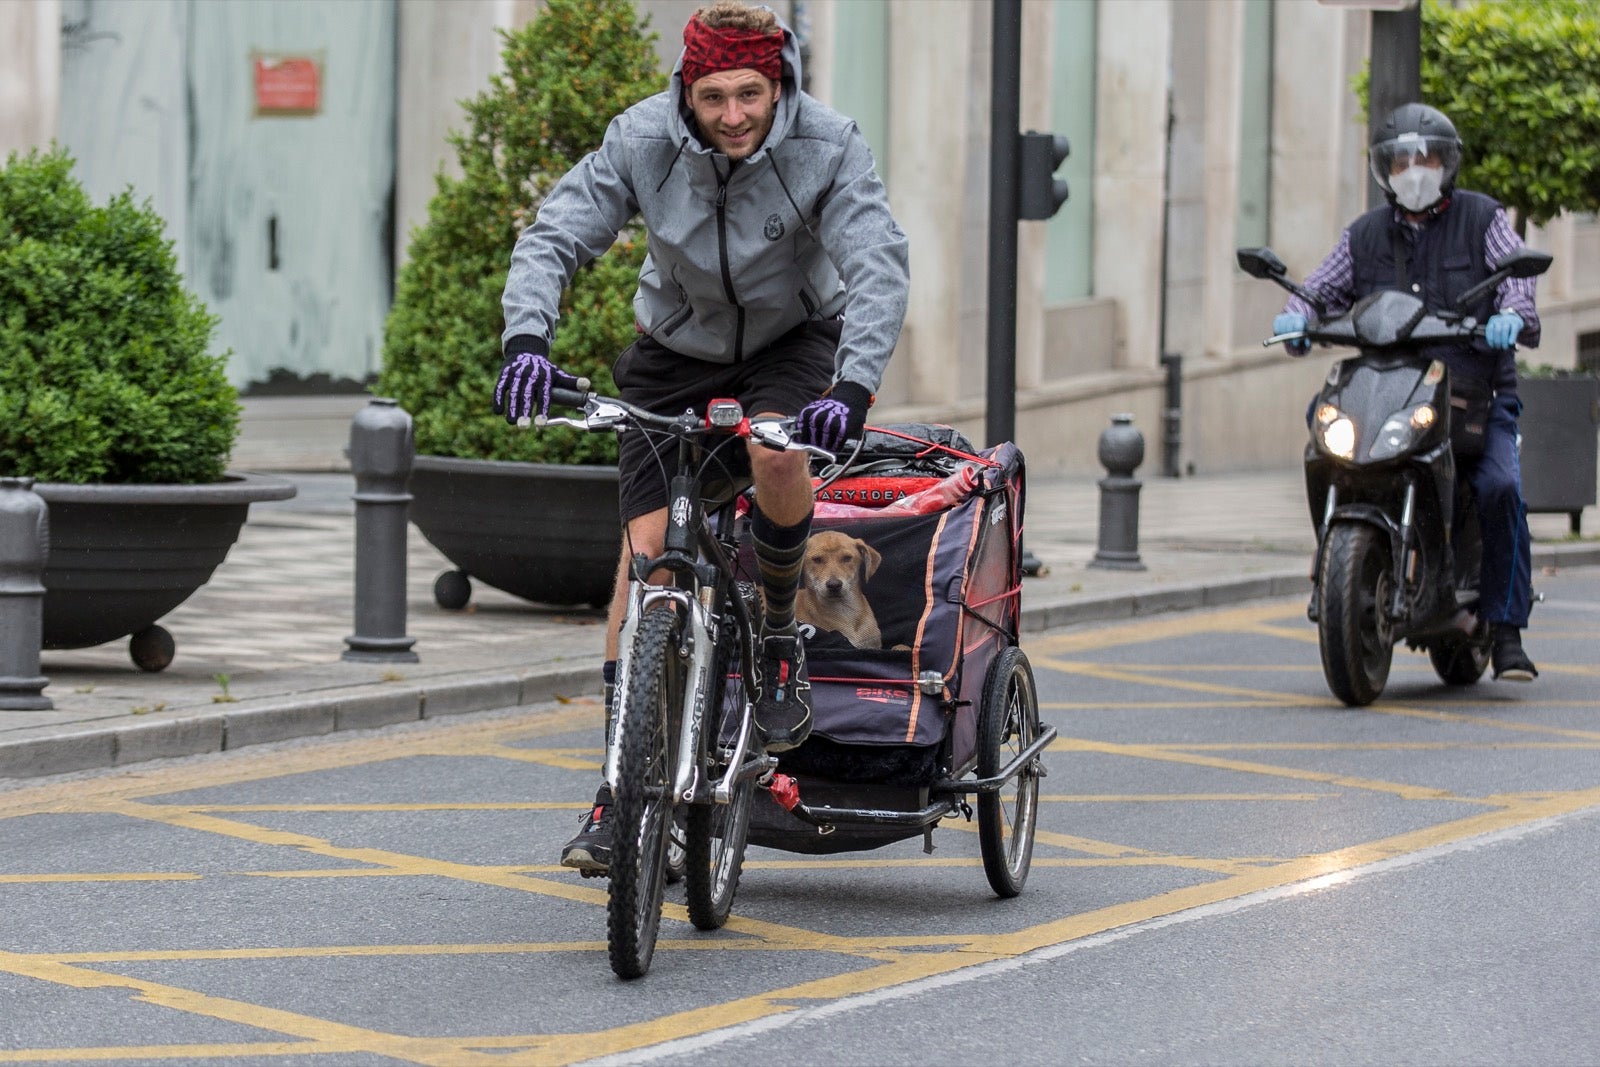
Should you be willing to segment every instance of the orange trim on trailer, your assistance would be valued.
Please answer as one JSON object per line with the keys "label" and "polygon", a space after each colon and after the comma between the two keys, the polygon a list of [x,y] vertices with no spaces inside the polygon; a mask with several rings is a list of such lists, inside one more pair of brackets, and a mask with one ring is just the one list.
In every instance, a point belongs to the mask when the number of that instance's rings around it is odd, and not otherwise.
{"label": "orange trim on trailer", "polygon": [[[933,609],[933,578],[939,543],[952,511],[945,511],[940,518],[928,550],[924,579],[924,610],[917,626],[912,651],[912,678],[920,678],[921,648],[928,621]],[[913,700],[909,715],[906,742],[913,743],[923,695],[919,687],[914,692]]]}

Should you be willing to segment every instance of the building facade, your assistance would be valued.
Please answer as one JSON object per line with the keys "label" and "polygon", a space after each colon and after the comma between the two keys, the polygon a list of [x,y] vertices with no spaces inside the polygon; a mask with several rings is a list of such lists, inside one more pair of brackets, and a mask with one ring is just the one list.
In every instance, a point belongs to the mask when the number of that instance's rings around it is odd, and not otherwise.
{"label": "building facade", "polygon": [[[240,459],[252,465],[336,465],[360,387],[380,367],[382,322],[411,228],[421,223],[463,99],[483,89],[498,60],[497,30],[535,17],[539,0],[0,0],[0,152],[58,141],[73,151],[90,192],[101,198],[130,185],[165,216],[189,283],[223,321],[218,334],[247,405]],[[1205,471],[1294,465],[1304,442],[1303,405],[1326,369],[1322,353],[1297,361],[1260,345],[1283,293],[1236,270],[1235,247],[1270,243],[1298,277],[1314,267],[1367,197],[1364,118],[1349,84],[1368,56],[1369,14],[1316,0],[1023,0],[1022,127],[1067,134],[1071,199],[1051,221],[1022,223],[1019,237],[1016,434],[1035,472],[1096,472],[1095,442],[1113,412],[1131,412],[1160,457],[1166,352],[1182,356],[1181,463]],[[948,421],[982,437],[985,382],[991,5],[984,0],[775,0],[807,45],[809,91],[856,118],[873,148],[912,253],[911,311],[874,417]],[[1569,367],[1600,345],[1600,224],[1565,216],[1528,236],[1557,260],[1538,288],[1546,338],[1535,360]],[[699,0],[644,0],[665,66],[677,54],[677,32]]]}

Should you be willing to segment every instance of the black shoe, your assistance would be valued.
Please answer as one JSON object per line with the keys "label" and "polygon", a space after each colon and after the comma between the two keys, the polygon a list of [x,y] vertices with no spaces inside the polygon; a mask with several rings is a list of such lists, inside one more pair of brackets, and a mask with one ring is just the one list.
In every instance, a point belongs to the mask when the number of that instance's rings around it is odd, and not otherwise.
{"label": "black shoe", "polygon": [[612,796],[609,785],[602,785],[597,792],[594,805],[585,816],[579,833],[563,847],[560,860],[562,866],[578,869],[586,874],[603,874],[609,871],[612,848],[611,814]]}
{"label": "black shoe", "polygon": [[1495,624],[1492,651],[1493,679],[1528,682],[1538,677],[1538,671],[1523,649],[1518,628],[1507,624]]}
{"label": "black shoe", "polygon": [[812,714],[809,678],[806,665],[803,641],[795,631],[764,634],[761,645],[761,686],[753,710],[754,725],[768,753],[779,753],[798,747],[810,735]]}

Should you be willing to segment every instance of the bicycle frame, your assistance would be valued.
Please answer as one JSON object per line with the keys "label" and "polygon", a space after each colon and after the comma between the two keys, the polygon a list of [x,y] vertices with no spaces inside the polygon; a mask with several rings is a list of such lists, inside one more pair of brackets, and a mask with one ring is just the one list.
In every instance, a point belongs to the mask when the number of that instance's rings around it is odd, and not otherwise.
{"label": "bicycle frame", "polygon": [[[612,429],[630,422],[650,425],[673,432],[677,439],[676,469],[671,479],[663,555],[653,559],[635,555],[620,639],[612,731],[606,742],[605,780],[615,786],[619,775],[619,741],[632,702],[621,697],[629,691],[633,643],[644,612],[659,604],[669,604],[683,617],[679,651],[690,659],[679,711],[680,733],[672,776],[671,803],[729,803],[738,783],[770,774],[777,761],[761,752],[752,755],[752,707],[755,696],[756,623],[738,589],[733,559],[733,498],[706,515],[696,459],[699,439],[713,431],[688,416],[671,418],[654,415],[618,400],[572,394],[585,407],[585,420],[541,419],[542,424],[570,425],[586,429]],[[723,681],[712,677],[723,626],[735,626],[741,651],[742,713],[725,773],[705,797],[701,785],[704,712],[712,687]],[[740,420],[736,425],[719,428],[733,436],[752,439],[769,446],[834,457],[822,450],[793,443],[781,422]],[[673,584],[652,584],[650,576],[665,570]]]}

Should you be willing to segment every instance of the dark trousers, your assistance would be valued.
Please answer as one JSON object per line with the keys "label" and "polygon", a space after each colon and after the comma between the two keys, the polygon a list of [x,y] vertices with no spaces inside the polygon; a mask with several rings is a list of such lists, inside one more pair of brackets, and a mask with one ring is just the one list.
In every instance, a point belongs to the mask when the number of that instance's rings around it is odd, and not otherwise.
{"label": "dark trousers", "polygon": [[1460,463],[1459,476],[1468,478],[1476,495],[1483,549],[1480,579],[1480,613],[1489,623],[1508,623],[1521,629],[1527,626],[1531,602],[1531,551],[1525,504],[1522,498],[1517,443],[1520,400],[1512,396],[1498,395],[1493,402],[1487,426],[1485,449],[1480,457]]}

